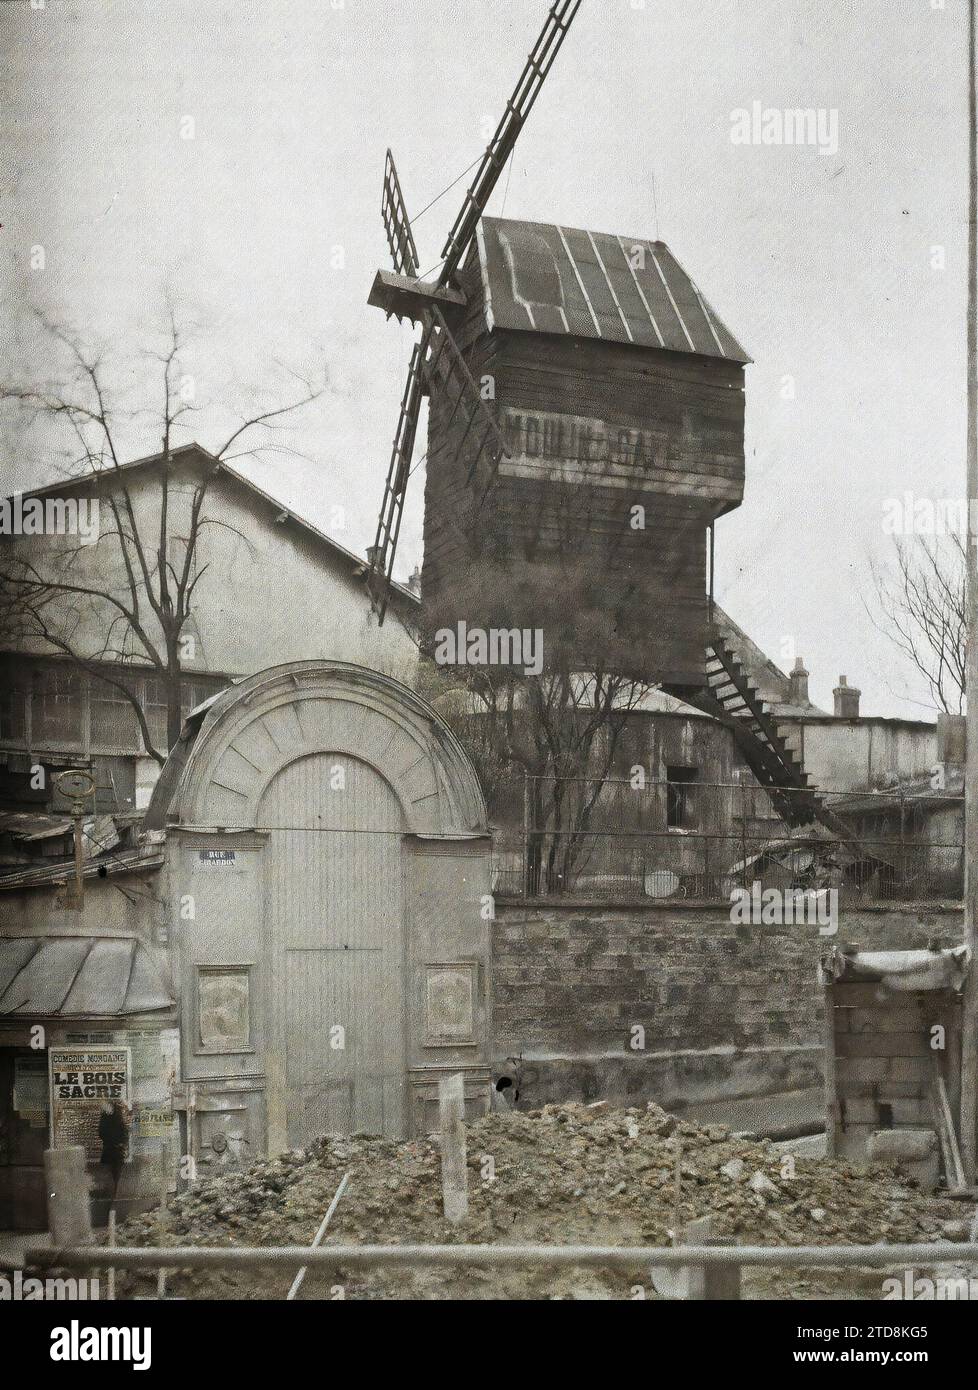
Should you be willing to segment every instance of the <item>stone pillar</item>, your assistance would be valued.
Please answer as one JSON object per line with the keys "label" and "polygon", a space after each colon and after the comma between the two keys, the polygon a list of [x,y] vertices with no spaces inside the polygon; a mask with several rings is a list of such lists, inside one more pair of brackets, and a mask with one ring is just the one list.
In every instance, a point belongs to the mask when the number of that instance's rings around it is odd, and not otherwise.
{"label": "stone pillar", "polygon": [[467,1187],[466,1140],[464,1118],[464,1078],[461,1072],[439,1079],[439,1101],[441,1140],[441,1157],[444,1215],[449,1222],[456,1223],[464,1219],[467,1214]]}
{"label": "stone pillar", "polygon": [[81,1145],[45,1150],[44,1161],[48,1200],[48,1220],[52,1244],[57,1248],[75,1247],[92,1243],[90,1196],[91,1181],[86,1170],[86,1151]]}

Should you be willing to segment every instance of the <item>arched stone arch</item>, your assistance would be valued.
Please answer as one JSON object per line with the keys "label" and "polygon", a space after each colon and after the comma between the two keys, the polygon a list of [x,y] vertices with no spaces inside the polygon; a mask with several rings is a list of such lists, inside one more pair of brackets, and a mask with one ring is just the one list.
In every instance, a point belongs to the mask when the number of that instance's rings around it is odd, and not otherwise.
{"label": "arched stone arch", "polygon": [[172,938],[181,982],[182,1077],[207,1089],[208,1102],[194,1116],[194,1152],[206,1152],[216,1126],[240,1133],[254,1152],[310,1142],[324,1132],[370,1131],[397,1136],[428,1129],[437,1115],[437,1080],[448,1067],[464,1073],[470,1107],[484,1107],[488,1097],[490,847],[484,801],[473,767],[452,732],[423,700],[391,678],[347,664],[317,660],[275,668],[240,682],[193,715],[161,776],[147,820],[148,828],[167,829]]}
{"label": "arched stone arch", "polygon": [[473,767],[452,732],[427,704],[402,684],[375,672],[338,662],[314,661],[272,668],[234,686],[211,706],[189,755],[170,808],[170,823],[258,830],[259,807],[265,788],[290,763],[323,751],[348,756],[369,764],[391,785],[399,803],[405,832],[430,835],[467,835],[486,831],[486,808]]}

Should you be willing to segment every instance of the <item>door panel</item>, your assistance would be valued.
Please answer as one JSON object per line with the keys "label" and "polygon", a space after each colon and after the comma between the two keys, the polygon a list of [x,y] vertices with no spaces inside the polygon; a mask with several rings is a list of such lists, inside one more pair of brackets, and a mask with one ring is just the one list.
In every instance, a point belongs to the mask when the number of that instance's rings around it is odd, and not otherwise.
{"label": "door panel", "polygon": [[302,1144],[318,1134],[361,1132],[379,1134],[385,1130],[385,1066],[395,1059],[396,1036],[391,1037],[390,1014],[385,999],[382,951],[368,950],[288,951],[287,988],[292,1005],[286,1052],[286,1077],[290,1100],[289,1144]]}
{"label": "door panel", "polygon": [[405,1132],[406,1055],[404,1038],[401,825],[400,807],[389,785],[367,765],[340,755],[321,754],[290,765],[273,781],[261,803],[258,825],[269,830],[268,929],[277,1047],[282,1064],[287,1143],[304,1147],[321,1134],[361,1132],[399,1136]]}
{"label": "door panel", "polygon": [[19,1059],[37,1063],[39,1053],[30,1050],[0,1047],[0,1228],[28,1231],[45,1230],[47,1225],[47,1195],[43,1164],[43,1154],[49,1143],[47,1122],[32,1122],[14,1108],[15,1068]]}

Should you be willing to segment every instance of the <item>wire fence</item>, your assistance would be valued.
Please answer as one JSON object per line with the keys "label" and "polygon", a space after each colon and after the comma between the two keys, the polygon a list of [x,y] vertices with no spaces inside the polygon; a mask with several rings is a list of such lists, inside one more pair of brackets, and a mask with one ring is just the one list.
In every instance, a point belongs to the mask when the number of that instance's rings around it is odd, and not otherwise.
{"label": "wire fence", "polygon": [[526,777],[522,806],[494,836],[494,884],[496,893],[534,898],[572,894],[588,898],[728,900],[735,889],[774,888],[786,894],[816,894],[836,889],[840,902],[957,901],[963,896],[963,796],[932,790],[911,794],[897,789],[855,793],[792,787],[766,788],[747,782],[699,782],[678,770],[663,781]]}

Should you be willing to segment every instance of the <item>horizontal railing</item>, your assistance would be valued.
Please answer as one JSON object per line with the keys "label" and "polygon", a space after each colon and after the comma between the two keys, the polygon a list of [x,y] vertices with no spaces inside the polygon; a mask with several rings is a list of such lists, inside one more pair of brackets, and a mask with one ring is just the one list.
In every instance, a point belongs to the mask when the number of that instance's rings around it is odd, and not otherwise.
{"label": "horizontal railing", "polygon": [[963,889],[963,796],[937,791],[912,796],[895,789],[856,793],[818,789],[821,804],[832,813],[832,830],[814,816],[812,791],[792,787],[767,789],[752,783],[606,780],[526,778],[521,808],[515,795],[494,813],[494,880],[497,893],[539,898],[563,894],[622,899],[728,899],[733,889],[758,884],[790,893],[816,893],[831,887],[855,902],[958,901]]}
{"label": "horizontal railing", "polygon": [[527,1266],[635,1268],[641,1266],[668,1268],[715,1265],[749,1267],[859,1267],[876,1268],[907,1267],[978,1261],[978,1243],[941,1242],[930,1244],[765,1247],[730,1245],[697,1245],[660,1247],[505,1245],[339,1245],[275,1247],[78,1247],[60,1250],[47,1247],[27,1249],[25,1259],[29,1267],[77,1269],[109,1266],[127,1270],[310,1267],[363,1269],[373,1267],[445,1267],[490,1266],[510,1268]]}

